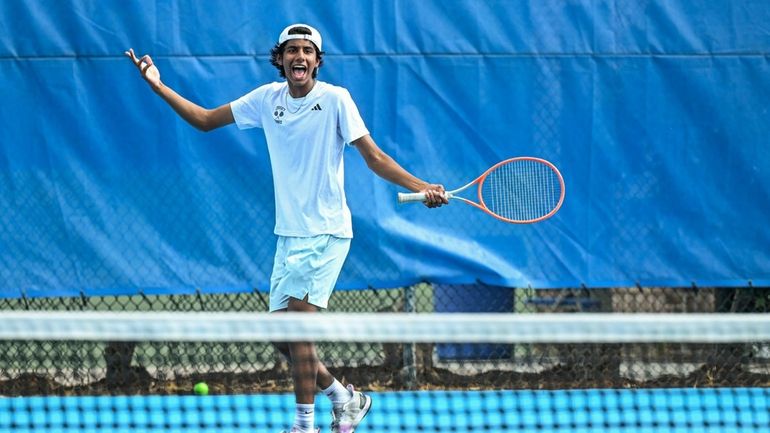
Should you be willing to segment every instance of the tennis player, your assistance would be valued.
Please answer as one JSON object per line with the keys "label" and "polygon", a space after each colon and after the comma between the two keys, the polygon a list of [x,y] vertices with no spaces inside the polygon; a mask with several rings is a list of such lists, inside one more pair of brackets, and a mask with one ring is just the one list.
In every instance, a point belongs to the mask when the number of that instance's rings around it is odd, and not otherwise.
{"label": "tennis player", "polygon": [[[344,191],[343,153],[348,144],[356,148],[372,171],[384,179],[412,191],[426,193],[426,207],[437,207],[447,203],[443,186],[429,183],[410,174],[377,146],[371,137],[347,89],[316,80],[318,72],[323,63],[322,36],[316,29],[306,24],[293,24],[283,30],[271,52],[271,62],[284,80],[263,85],[236,100],[213,109],[206,109],[184,98],[161,81],[160,73],[149,55],[137,58],[132,48],[126,52],[150,87],[187,122],[205,132],[234,123],[241,129],[258,127],[264,130],[273,174],[275,194],[277,247],[271,279],[270,312],[315,312],[327,304],[349,250],[352,234],[351,216]],[[318,359],[314,344],[309,342],[277,345],[291,362],[296,401],[295,419],[291,433],[319,432],[314,427],[314,398],[317,385],[330,398],[333,407],[331,432],[352,433],[370,410],[371,397],[355,390],[352,385],[343,386]]]}

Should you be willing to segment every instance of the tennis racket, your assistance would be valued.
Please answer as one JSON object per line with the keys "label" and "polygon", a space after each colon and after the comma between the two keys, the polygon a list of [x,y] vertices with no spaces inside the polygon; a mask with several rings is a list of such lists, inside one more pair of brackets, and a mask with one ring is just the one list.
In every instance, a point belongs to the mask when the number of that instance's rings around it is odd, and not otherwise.
{"label": "tennis racket", "polygon": [[[510,223],[522,224],[539,222],[553,216],[562,205],[565,194],[565,185],[562,175],[553,164],[543,159],[532,157],[517,157],[502,161],[492,166],[477,178],[463,187],[446,192],[447,199],[459,200],[475,207],[500,220]],[[398,193],[398,203],[421,202],[425,200],[425,193]],[[474,186],[477,188],[478,203],[458,195]]]}

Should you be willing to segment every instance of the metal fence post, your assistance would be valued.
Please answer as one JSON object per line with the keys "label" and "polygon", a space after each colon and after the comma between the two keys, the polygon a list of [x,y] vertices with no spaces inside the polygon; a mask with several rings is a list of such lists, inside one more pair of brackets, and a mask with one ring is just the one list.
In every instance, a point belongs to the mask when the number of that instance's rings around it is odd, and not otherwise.
{"label": "metal fence post", "polygon": [[[416,344],[407,342],[403,347],[403,368],[402,372],[404,380],[405,386],[408,389],[416,389],[417,385],[416,352]],[[410,285],[404,288],[404,313],[416,313],[416,295],[414,286]]]}

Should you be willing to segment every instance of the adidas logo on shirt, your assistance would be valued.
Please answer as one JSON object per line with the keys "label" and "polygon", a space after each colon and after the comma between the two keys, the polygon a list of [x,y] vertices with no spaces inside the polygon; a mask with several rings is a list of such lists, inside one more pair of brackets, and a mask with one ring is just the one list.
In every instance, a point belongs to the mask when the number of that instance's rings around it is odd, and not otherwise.
{"label": "adidas logo on shirt", "polygon": [[322,109],[320,105],[321,104],[317,104],[310,110],[313,111],[321,111]]}

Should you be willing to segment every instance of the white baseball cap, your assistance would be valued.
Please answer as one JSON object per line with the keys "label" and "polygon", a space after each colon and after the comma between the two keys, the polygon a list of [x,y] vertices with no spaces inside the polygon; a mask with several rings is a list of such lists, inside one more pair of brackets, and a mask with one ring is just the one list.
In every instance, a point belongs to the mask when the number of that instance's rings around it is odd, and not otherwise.
{"label": "white baseball cap", "polygon": [[[281,33],[279,37],[278,43],[279,45],[289,40],[298,39],[303,39],[311,41],[315,44],[319,51],[322,51],[322,38],[318,30],[313,27],[306,24],[299,23],[293,24],[285,28]],[[304,27],[310,30],[310,34],[289,34],[289,31],[296,27]]]}

